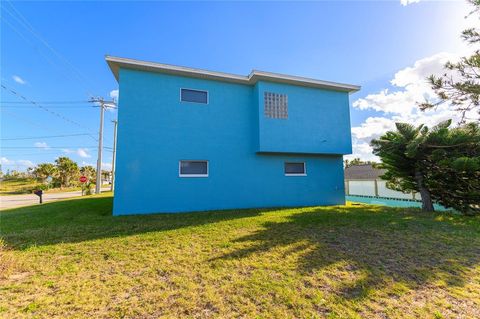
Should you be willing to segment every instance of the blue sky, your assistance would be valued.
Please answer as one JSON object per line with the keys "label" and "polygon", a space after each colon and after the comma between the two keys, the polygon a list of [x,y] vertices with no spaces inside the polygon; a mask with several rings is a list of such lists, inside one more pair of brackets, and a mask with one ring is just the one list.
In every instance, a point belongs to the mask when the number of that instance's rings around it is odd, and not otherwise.
{"label": "blue sky", "polygon": [[[88,135],[47,138],[54,135],[89,134],[95,137],[98,133],[99,110],[86,102],[91,95],[107,97],[118,87],[104,60],[105,54],[247,75],[253,69],[277,72],[361,85],[363,90],[351,96],[351,111],[355,154],[369,159],[368,141],[390,126],[392,120],[405,117],[404,106],[414,122],[426,118],[407,105],[413,96],[424,96],[426,88],[412,85],[409,81],[428,71],[437,71],[441,61],[467,50],[459,38],[469,6],[463,1],[440,2],[422,1],[405,5],[398,1],[281,2],[19,2],[1,1],[1,83],[9,90],[1,89],[1,103],[2,169],[23,169],[31,163],[51,162],[60,155],[67,155],[81,164],[96,164],[96,140]],[[113,128],[111,122],[117,116],[113,110],[106,113],[105,146],[112,146]],[[40,104],[55,114],[31,105],[15,103],[21,101],[19,94],[31,101],[64,103]],[[396,110],[388,109],[384,102],[393,100]],[[111,162],[111,152],[106,149],[104,163]],[[18,137],[33,137],[27,140],[5,140]],[[443,118],[446,114],[427,118]]]}

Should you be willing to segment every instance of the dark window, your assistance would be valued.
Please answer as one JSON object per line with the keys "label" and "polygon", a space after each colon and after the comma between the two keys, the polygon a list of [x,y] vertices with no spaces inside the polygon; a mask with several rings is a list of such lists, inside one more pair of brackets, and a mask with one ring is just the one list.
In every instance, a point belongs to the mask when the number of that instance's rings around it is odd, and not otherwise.
{"label": "dark window", "polygon": [[208,176],[208,161],[180,161],[179,172],[180,176]]}
{"label": "dark window", "polygon": [[186,102],[190,102],[206,104],[208,103],[208,92],[206,91],[187,89],[181,89],[181,101]]}
{"label": "dark window", "polygon": [[284,169],[285,175],[306,175],[305,164],[304,162],[295,163],[291,162],[286,162],[285,165]]}

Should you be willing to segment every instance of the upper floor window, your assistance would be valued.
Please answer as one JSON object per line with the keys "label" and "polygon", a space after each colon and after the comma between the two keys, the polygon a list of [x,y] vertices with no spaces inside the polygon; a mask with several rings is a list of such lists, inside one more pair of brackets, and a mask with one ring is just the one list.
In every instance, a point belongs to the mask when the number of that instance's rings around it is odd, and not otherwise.
{"label": "upper floor window", "polygon": [[305,162],[285,162],[284,171],[285,175],[288,176],[306,176],[306,171]]}
{"label": "upper floor window", "polygon": [[288,96],[285,94],[281,94],[268,92],[264,92],[264,112],[265,116],[269,118],[284,119],[288,119]]}
{"label": "upper floor window", "polygon": [[181,101],[184,102],[191,102],[204,104],[208,104],[208,93],[209,92],[200,90],[186,89],[182,88],[181,91]]}

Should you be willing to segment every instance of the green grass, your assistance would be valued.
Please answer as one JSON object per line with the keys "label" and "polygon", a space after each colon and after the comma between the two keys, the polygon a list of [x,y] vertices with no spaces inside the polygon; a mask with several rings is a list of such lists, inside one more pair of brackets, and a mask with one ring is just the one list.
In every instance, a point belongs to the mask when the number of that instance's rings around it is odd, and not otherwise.
{"label": "green grass", "polygon": [[[15,178],[17,179],[4,180],[0,182],[0,196],[22,194],[29,194],[43,185],[35,179],[29,178]],[[45,190],[44,192],[52,193],[61,192],[65,192],[79,190],[82,188],[78,186],[73,187],[62,188],[56,188]]]}
{"label": "green grass", "polygon": [[34,179],[28,178],[18,178],[16,179],[8,180],[4,180],[0,182],[0,195],[23,194],[27,193],[31,193],[33,189],[34,189],[41,184]]}
{"label": "green grass", "polygon": [[375,206],[346,206],[264,210],[245,210],[201,213],[111,217],[112,199],[109,194],[4,211],[0,212],[3,247],[0,258],[0,318],[158,318],[447,318],[480,318],[480,219],[451,215],[424,214],[417,210],[394,209]]}

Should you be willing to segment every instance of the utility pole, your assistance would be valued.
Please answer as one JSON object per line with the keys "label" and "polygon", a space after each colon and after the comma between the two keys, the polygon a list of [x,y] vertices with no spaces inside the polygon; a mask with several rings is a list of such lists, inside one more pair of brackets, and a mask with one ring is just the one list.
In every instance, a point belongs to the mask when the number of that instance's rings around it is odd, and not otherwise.
{"label": "utility pole", "polygon": [[117,136],[117,131],[118,121],[116,120],[111,121],[114,123],[114,130],[113,145],[112,164],[112,170],[111,185],[111,189],[112,193],[114,191],[115,173],[116,154]]}
{"label": "utility pole", "polygon": [[102,98],[93,98],[88,102],[98,103],[100,108],[100,120],[98,152],[97,163],[96,178],[96,182],[95,193],[97,194],[101,193],[101,188],[102,178],[101,174],[102,162],[103,140],[103,134],[104,114],[105,108],[111,107],[115,107],[114,101],[106,101]]}

